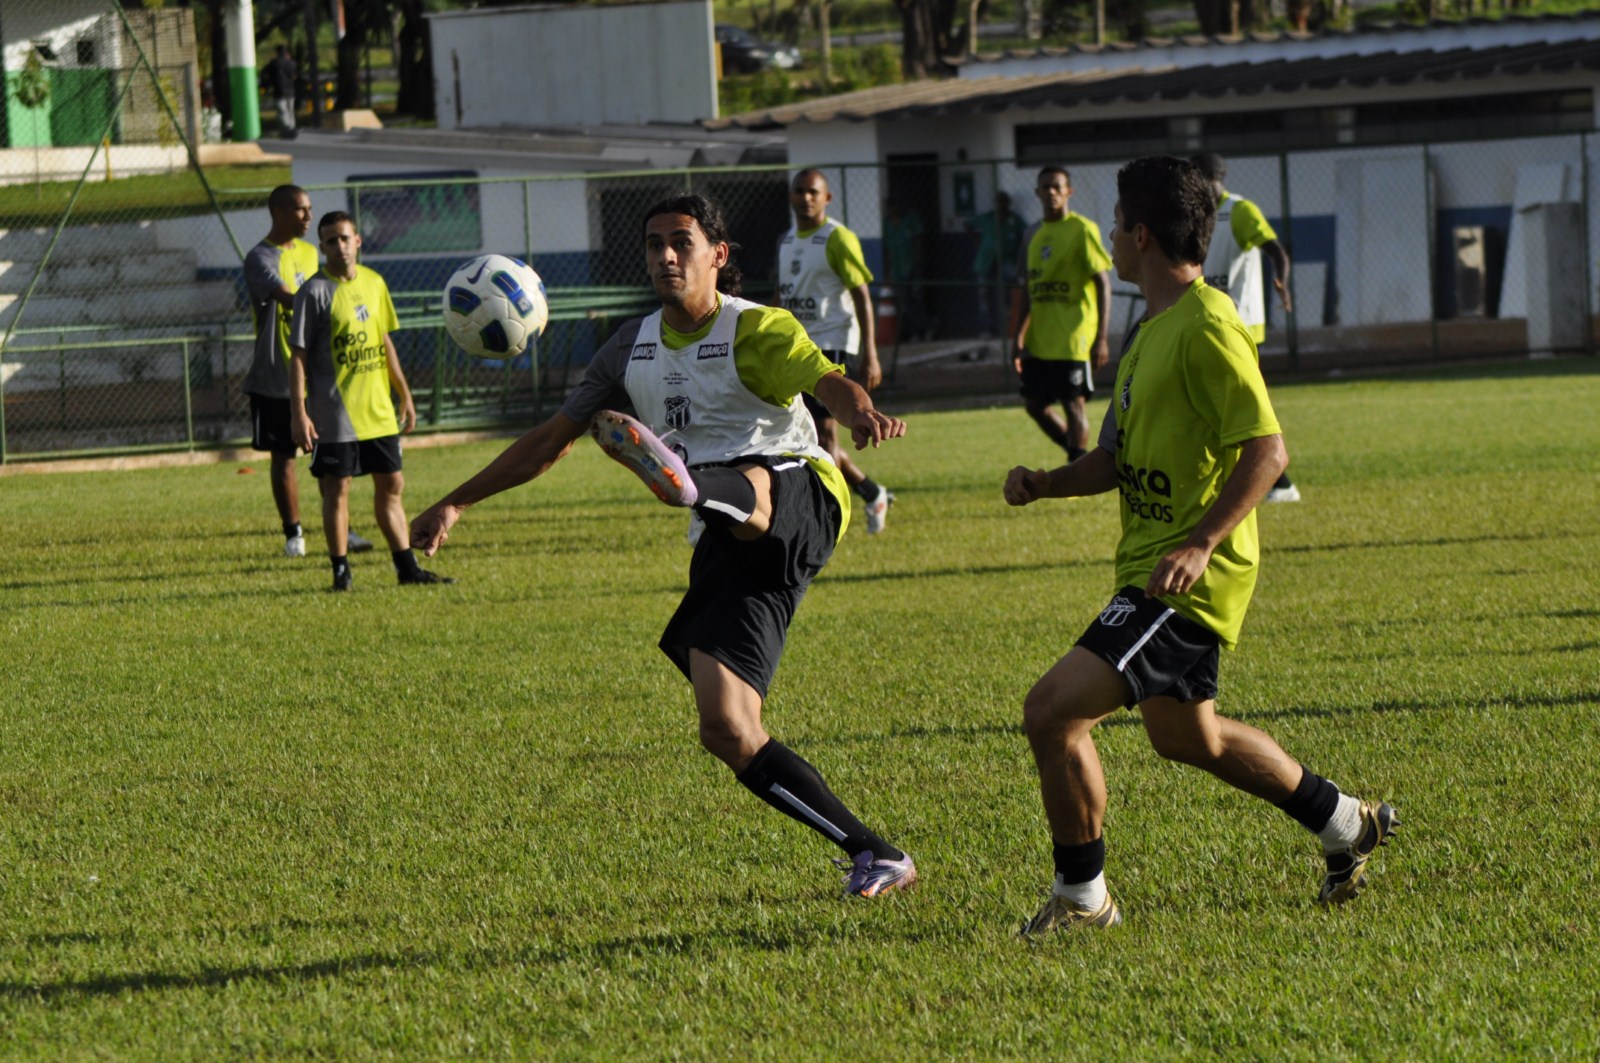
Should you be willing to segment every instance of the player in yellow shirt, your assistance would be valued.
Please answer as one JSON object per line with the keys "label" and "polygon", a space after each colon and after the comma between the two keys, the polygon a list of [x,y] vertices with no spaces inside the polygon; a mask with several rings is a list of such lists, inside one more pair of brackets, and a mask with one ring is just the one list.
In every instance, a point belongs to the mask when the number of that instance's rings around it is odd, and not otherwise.
{"label": "player in yellow shirt", "polygon": [[[373,481],[375,517],[388,543],[400,584],[453,583],[420,567],[412,550],[404,508],[400,434],[413,430],[417,418],[414,403],[390,334],[399,326],[386,283],[381,276],[357,262],[361,239],[349,214],[332,211],[318,222],[319,243],[328,264],[296,293],[289,337],[291,346],[290,389],[294,442],[313,453],[311,472],[319,481],[325,537],[333,570],[333,591],[349,591],[353,582],[348,560],[348,496],[353,477],[370,475]],[[397,411],[391,392],[401,400]]]}
{"label": "player in yellow shirt", "polygon": [[[582,380],[557,413],[514,443],[493,462],[416,519],[412,539],[431,556],[470,505],[542,475],[587,431],[668,505],[691,508],[705,523],[690,564],[687,590],[658,645],[693,687],[701,744],[761,800],[842,849],[846,893],[869,898],[912,885],[917,871],[910,857],[863,824],[798,753],[769,736],[762,722],[763,704],[793,616],[811,581],[829,558],[850,514],[849,492],[800,397],[808,393],[822,402],[860,449],[905,434],[904,423],[875,409],[867,392],[820,350],[791,312],[738,299],[739,277],[721,210],[703,197],[688,194],[658,203],[646,213],[643,228],[646,267],[663,306],[645,318],[627,323],[597,352]],[[631,406],[633,416],[607,407]]]}
{"label": "player in yellow shirt", "polygon": [[1240,790],[1273,803],[1321,838],[1328,868],[1317,900],[1337,904],[1357,895],[1371,856],[1399,824],[1389,804],[1361,802],[1294,761],[1267,733],[1216,714],[1219,649],[1234,646],[1254,587],[1258,556],[1254,510],[1288,460],[1251,341],[1229,297],[1206,286],[1201,270],[1217,213],[1208,183],[1194,164],[1167,156],[1129,162],[1119,173],[1111,256],[1119,278],[1140,286],[1148,313],[1124,353],[1096,449],[1056,470],[1014,468],[1003,489],[1009,505],[1119,491],[1122,529],[1115,562],[1118,590],[1071,651],[1038,680],[1024,701],[1024,723],[1038,770],[1057,872],[1050,899],[1022,929],[1029,939],[1075,927],[1116,925],[1122,917],[1104,882],[1106,785],[1091,733],[1096,723],[1122,706],[1137,706],[1152,746],[1164,758],[1199,767]]}
{"label": "player in yellow shirt", "polygon": [[[298,483],[295,464],[297,449],[292,436],[288,373],[290,355],[288,337],[294,294],[319,269],[317,248],[303,239],[309,229],[313,210],[308,193],[296,185],[282,185],[274,188],[267,199],[271,225],[268,234],[245,255],[244,281],[252,309],[256,333],[251,362],[243,387],[251,402],[252,448],[271,454],[269,480],[285,537],[284,556],[303,557],[306,544],[300,519]],[[372,543],[351,533],[350,552],[370,551]]]}
{"label": "player in yellow shirt", "polygon": [[[1014,334],[1015,361],[1026,411],[1053,442],[1064,448],[1070,461],[1084,453],[1089,443],[1089,426],[1085,408],[1086,398],[1094,392],[1093,373],[1109,360],[1107,329],[1110,302],[1109,259],[1104,250],[1097,225],[1068,210],[1072,191],[1069,172],[1053,165],[1039,171],[1035,191],[1043,210],[1043,219],[1027,232],[1021,271],[1025,279]],[[1053,410],[1057,401],[1065,408],[1065,422]]]}
{"label": "player in yellow shirt", "polygon": [[[1191,160],[1210,181],[1218,206],[1217,232],[1206,255],[1205,274],[1208,285],[1226,292],[1236,303],[1242,322],[1257,346],[1266,340],[1266,321],[1261,260],[1263,255],[1273,263],[1272,285],[1286,314],[1293,309],[1288,283],[1291,267],[1291,258],[1257,204],[1227,191],[1224,185],[1227,165],[1219,155],[1209,153],[1192,156]],[[1298,502],[1302,497],[1285,470],[1265,497],[1268,502]]]}

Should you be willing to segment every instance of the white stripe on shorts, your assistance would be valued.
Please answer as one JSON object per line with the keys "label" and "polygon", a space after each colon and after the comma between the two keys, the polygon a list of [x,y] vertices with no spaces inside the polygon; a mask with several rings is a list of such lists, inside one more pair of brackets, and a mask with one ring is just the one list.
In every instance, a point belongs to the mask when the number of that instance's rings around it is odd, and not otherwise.
{"label": "white stripe on shorts", "polygon": [[825,831],[837,841],[843,841],[846,836],[841,830],[780,785],[773,785],[770,791],[795,808],[808,819]]}
{"label": "white stripe on shorts", "polygon": [[1129,662],[1157,632],[1167,619],[1173,615],[1174,611],[1170,606],[1160,617],[1155,620],[1147,630],[1116,665],[1116,670],[1120,673],[1124,672]]}
{"label": "white stripe on shorts", "polygon": [[806,463],[802,460],[795,460],[771,466],[771,471],[776,472],[785,471],[789,469],[799,467]]}

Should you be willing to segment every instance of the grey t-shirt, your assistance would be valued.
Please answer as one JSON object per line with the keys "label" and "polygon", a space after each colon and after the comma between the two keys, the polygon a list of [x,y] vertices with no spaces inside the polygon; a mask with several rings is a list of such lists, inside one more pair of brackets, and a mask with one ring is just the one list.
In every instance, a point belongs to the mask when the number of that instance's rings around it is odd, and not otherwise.
{"label": "grey t-shirt", "polygon": [[[250,368],[245,378],[243,389],[246,393],[266,398],[289,399],[287,350],[282,341],[288,325],[289,312],[280,306],[273,297],[281,288],[296,290],[317,271],[316,249],[311,245],[297,239],[284,248],[263,240],[247,253],[244,264],[244,279],[255,322],[256,333]],[[282,274],[284,269],[295,269],[295,275],[287,278]]]}
{"label": "grey t-shirt", "polygon": [[635,412],[624,383],[629,359],[644,317],[625,322],[596,352],[579,384],[571,391],[559,411],[579,424],[586,424],[603,408],[631,414]]}

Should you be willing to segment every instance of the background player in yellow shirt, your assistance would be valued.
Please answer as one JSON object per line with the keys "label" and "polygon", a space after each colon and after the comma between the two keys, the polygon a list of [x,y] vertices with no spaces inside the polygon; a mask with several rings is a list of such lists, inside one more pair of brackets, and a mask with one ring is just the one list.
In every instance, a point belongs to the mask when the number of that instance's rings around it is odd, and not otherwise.
{"label": "background player in yellow shirt", "polygon": [[[1293,309],[1288,283],[1291,267],[1291,258],[1257,204],[1227,191],[1224,185],[1227,166],[1220,155],[1208,153],[1193,156],[1191,160],[1210,181],[1218,206],[1217,231],[1209,249],[1205,266],[1207,284],[1225,291],[1234,300],[1247,331],[1258,346],[1267,338],[1261,259],[1264,254],[1273,264],[1272,284],[1285,313]],[[1300,493],[1285,470],[1265,497],[1268,502],[1300,502]]]}
{"label": "background player in yellow shirt", "polygon": [[[268,206],[271,224],[268,234],[245,255],[244,278],[256,329],[251,363],[243,387],[250,400],[253,449],[271,453],[269,481],[285,537],[284,555],[290,557],[305,556],[305,542],[300,518],[298,484],[295,460],[298,449],[292,435],[288,371],[290,355],[288,336],[295,292],[318,271],[317,247],[303,239],[310,227],[312,207],[308,193],[296,185],[280,185],[269,194]],[[349,537],[351,553],[372,549],[372,543],[352,533]]]}
{"label": "background player in yellow shirt", "polygon": [[1209,184],[1194,164],[1168,156],[1135,160],[1120,171],[1111,252],[1119,278],[1140,286],[1148,312],[1123,356],[1097,447],[1084,457],[1054,470],[1014,468],[1003,487],[1007,502],[1020,507],[1041,498],[1120,492],[1122,533],[1117,550],[1117,592],[1069,653],[1036,682],[1024,701],[1024,722],[1040,778],[1057,871],[1051,897],[1022,930],[1030,938],[1069,928],[1115,925],[1122,917],[1104,882],[1106,783],[1091,733],[1098,721],[1122,706],[1138,706],[1151,745],[1165,758],[1201,768],[1246,793],[1268,800],[1320,837],[1328,868],[1317,900],[1338,903],[1356,896],[1371,854],[1399,825],[1389,804],[1361,802],[1294,761],[1267,733],[1216,714],[1219,649],[1234,646],[1255,582],[1258,555],[1254,510],[1288,459],[1251,342],[1230,299],[1206,285],[1201,272],[1216,215]]}
{"label": "background player in yellow shirt", "polygon": [[[374,485],[374,512],[381,532],[386,536],[400,584],[425,584],[454,582],[419,567],[409,543],[409,530],[402,502],[403,484],[400,434],[414,429],[416,408],[389,332],[399,326],[386,283],[377,273],[357,263],[361,240],[349,213],[332,211],[318,222],[319,243],[327,265],[297,292],[290,330],[290,387],[295,443],[313,452],[311,472],[319,481],[325,537],[333,570],[333,591],[349,591],[353,582],[347,556],[349,490],[353,477],[370,475]],[[391,392],[401,400],[397,411]]]}
{"label": "background player in yellow shirt", "polygon": [[[1043,211],[1043,220],[1028,231],[1020,270],[1025,280],[1016,320],[1015,361],[1026,411],[1053,442],[1064,448],[1070,461],[1082,455],[1088,446],[1089,429],[1084,400],[1093,393],[1093,371],[1109,361],[1107,322],[1110,305],[1109,259],[1101,243],[1098,226],[1068,210],[1071,193],[1070,175],[1060,167],[1046,167],[1039,172],[1035,190]],[[1052,409],[1056,401],[1064,405],[1065,422]]]}

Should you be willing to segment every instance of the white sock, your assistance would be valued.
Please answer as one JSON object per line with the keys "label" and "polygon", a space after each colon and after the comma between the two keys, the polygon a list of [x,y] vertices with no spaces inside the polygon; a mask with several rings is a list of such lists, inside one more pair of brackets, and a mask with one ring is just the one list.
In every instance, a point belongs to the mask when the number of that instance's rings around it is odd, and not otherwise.
{"label": "white sock", "polygon": [[1084,883],[1067,884],[1062,881],[1060,874],[1056,875],[1052,891],[1053,895],[1065,896],[1074,903],[1089,911],[1096,911],[1105,903],[1107,892],[1103,871],[1093,879]]}
{"label": "white sock", "polygon": [[1358,839],[1361,831],[1360,802],[1357,798],[1341,793],[1335,810],[1328,823],[1318,834],[1327,852],[1334,852],[1348,847]]}

